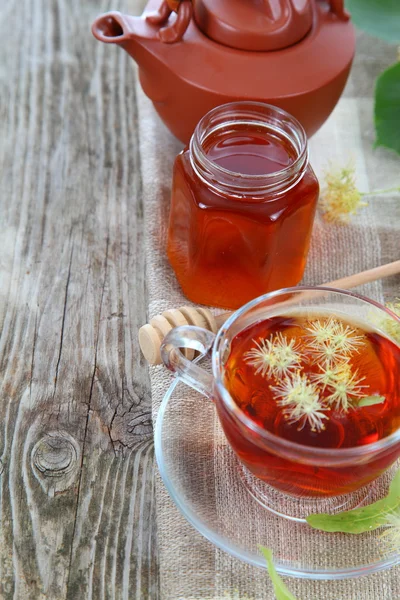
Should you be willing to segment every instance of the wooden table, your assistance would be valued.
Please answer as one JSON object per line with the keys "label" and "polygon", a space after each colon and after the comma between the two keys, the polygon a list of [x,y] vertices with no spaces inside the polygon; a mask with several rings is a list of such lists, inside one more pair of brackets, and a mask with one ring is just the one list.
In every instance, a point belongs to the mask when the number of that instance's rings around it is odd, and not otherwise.
{"label": "wooden table", "polygon": [[143,204],[133,63],[120,49],[95,42],[89,26],[97,14],[113,9],[139,15],[143,0],[113,0],[108,3],[91,0],[2,0],[0,7],[0,156],[1,190],[0,227],[0,389],[0,599],[92,600],[159,598],[153,478],[154,464],[148,371],[138,349],[137,330],[146,320],[146,290],[143,245]]}

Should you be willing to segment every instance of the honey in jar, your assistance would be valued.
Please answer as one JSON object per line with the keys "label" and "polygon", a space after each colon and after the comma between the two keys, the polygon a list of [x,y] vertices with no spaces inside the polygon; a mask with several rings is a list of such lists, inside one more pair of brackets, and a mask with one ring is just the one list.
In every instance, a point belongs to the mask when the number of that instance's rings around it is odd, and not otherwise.
{"label": "honey in jar", "polygon": [[228,308],[237,308],[252,299],[267,292],[299,283],[305,267],[319,190],[318,181],[309,163],[306,133],[298,121],[287,113],[273,106],[252,102],[238,102],[215,108],[200,121],[187,148],[175,159],[168,240],[168,257],[185,295],[193,302]]}

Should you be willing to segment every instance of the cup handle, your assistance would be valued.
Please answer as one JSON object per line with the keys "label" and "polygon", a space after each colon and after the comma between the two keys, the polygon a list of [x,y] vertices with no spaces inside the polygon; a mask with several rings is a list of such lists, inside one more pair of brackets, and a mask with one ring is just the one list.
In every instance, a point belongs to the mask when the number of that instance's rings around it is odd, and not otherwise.
{"label": "cup handle", "polygon": [[204,355],[212,348],[215,338],[215,334],[202,328],[194,326],[182,326],[172,329],[166,336],[161,346],[161,357],[164,364],[167,368],[178,376],[182,381],[208,398],[212,399],[213,395],[214,380],[213,376],[186,358],[183,354],[180,349],[189,348],[193,349]]}

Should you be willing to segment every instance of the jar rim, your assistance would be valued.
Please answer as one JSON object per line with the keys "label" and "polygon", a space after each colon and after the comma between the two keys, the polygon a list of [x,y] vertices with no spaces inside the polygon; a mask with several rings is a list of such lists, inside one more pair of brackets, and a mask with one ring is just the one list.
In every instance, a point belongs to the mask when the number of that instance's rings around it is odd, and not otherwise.
{"label": "jar rim", "polygon": [[[237,101],[218,106],[209,111],[198,123],[189,144],[191,164],[194,170],[200,178],[220,191],[232,190],[242,194],[270,191],[280,191],[282,187],[289,188],[302,176],[308,164],[308,146],[306,133],[300,122],[285,110],[269,104],[255,101]],[[204,142],[213,132],[236,124],[260,125],[273,132],[281,139],[285,138],[290,142],[296,153],[296,157],[290,165],[271,173],[251,174],[229,170],[209,158],[203,148]]]}

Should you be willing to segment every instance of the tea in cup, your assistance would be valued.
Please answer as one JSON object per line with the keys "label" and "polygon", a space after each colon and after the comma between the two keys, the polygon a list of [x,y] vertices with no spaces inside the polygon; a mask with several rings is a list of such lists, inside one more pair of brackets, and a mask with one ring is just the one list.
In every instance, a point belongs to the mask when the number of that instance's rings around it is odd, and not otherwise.
{"label": "tea in cup", "polygon": [[[397,321],[400,327],[400,319],[384,306],[354,293],[335,289],[296,287],[269,293],[247,304],[232,315],[216,336],[200,328],[187,326],[178,328],[169,333],[162,346],[163,362],[185,382],[213,400],[227,440],[245,470],[278,492],[297,498],[332,498],[331,507],[343,504],[343,495],[351,495],[370,483],[391,466],[400,455],[400,347],[385,332],[382,323]],[[186,359],[181,352],[180,348],[192,348],[204,353],[212,349],[212,375]]]}

